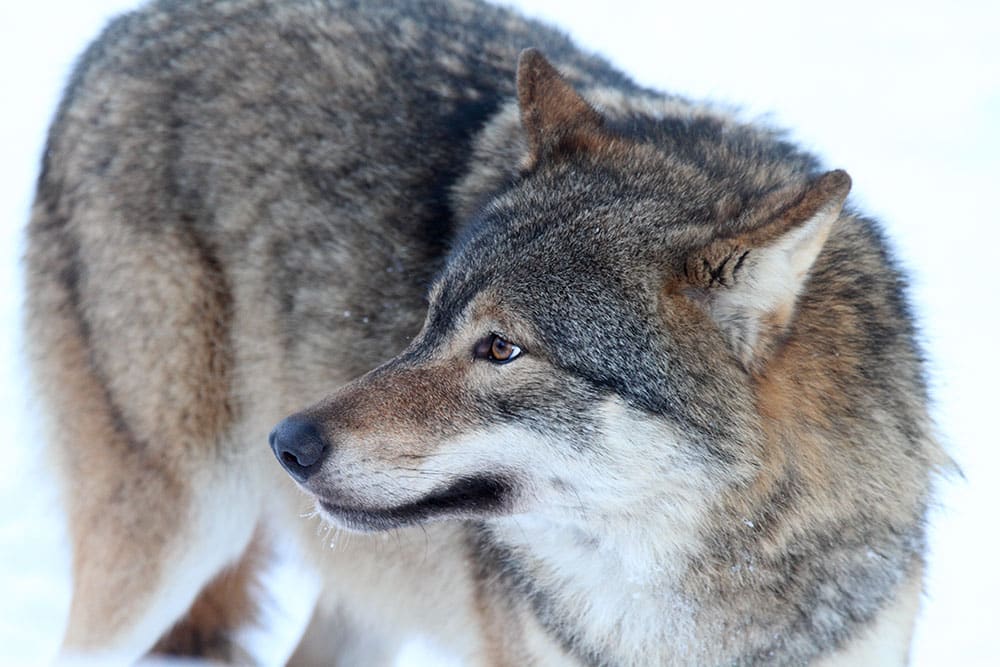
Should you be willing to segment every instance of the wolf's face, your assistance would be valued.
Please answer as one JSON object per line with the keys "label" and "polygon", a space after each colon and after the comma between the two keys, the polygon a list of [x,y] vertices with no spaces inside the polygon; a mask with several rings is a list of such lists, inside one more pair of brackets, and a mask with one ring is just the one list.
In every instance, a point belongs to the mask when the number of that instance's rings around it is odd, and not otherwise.
{"label": "wolf's face", "polygon": [[357,530],[377,530],[440,518],[532,514],[563,522],[609,520],[652,511],[688,516],[725,486],[747,483],[760,463],[760,436],[753,396],[753,375],[772,352],[791,316],[795,297],[846,195],[846,176],[838,171],[808,182],[768,163],[794,164],[787,154],[770,155],[738,129],[713,118],[649,121],[642,133],[628,133],[598,115],[537,55],[529,54],[520,63],[519,99],[530,152],[522,175],[466,225],[432,290],[425,326],[405,352],[317,405],[284,421],[271,436],[276,456],[333,521]]}

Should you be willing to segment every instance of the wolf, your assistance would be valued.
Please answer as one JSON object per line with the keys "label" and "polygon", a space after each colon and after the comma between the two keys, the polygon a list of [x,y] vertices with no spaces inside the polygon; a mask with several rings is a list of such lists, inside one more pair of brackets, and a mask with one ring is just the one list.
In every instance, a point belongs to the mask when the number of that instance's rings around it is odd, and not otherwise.
{"label": "wolf", "polygon": [[321,573],[313,616],[291,661],[296,664],[379,664],[411,636],[424,636],[465,665],[905,664],[927,549],[924,523],[936,472],[947,460],[933,436],[923,364],[901,274],[876,222],[849,205],[850,179],[770,129],[710,106],[644,88],[553,29],[475,0],[156,1],[113,21],[81,57],[52,124],[28,229],[26,324],[37,394],[47,413],[48,459],[61,483],[72,546],[72,602],[61,655],[131,662],[152,651],[240,662],[251,660],[236,631],[260,618],[257,578],[275,544],[298,544],[303,567]]}

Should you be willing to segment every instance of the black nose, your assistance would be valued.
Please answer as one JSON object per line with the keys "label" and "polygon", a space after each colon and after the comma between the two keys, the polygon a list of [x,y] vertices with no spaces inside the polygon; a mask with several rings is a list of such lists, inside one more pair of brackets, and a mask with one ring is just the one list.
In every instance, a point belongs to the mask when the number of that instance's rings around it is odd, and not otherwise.
{"label": "black nose", "polygon": [[326,442],[313,422],[305,418],[294,416],[282,420],[270,434],[269,441],[276,458],[286,470],[296,481],[303,483],[320,468],[327,448]]}

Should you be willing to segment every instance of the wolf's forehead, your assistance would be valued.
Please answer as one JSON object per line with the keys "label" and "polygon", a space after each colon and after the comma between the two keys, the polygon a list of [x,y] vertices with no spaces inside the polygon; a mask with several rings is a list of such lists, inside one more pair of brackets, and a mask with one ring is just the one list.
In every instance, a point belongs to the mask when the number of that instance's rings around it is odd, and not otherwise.
{"label": "wolf's forehead", "polygon": [[462,311],[476,295],[489,286],[511,303],[523,298],[532,303],[554,299],[577,305],[586,303],[589,297],[603,297],[628,291],[661,274],[687,252],[724,231],[729,220],[772,188],[777,175],[768,170],[748,175],[737,170],[708,169],[644,148],[639,158],[625,166],[586,162],[572,163],[535,174],[498,196],[477,219],[470,221],[458,239],[431,296],[443,310],[453,314]]}
{"label": "wolf's forehead", "polygon": [[705,170],[668,157],[647,155],[625,165],[586,164],[583,168],[558,170],[531,180],[503,195],[495,203],[490,222],[473,231],[477,240],[500,246],[511,256],[529,256],[533,253],[575,257],[580,255],[629,260],[627,266],[634,267],[658,254],[661,258],[675,248],[688,246],[694,238],[703,239],[706,232],[717,227],[740,208],[770,190],[773,185],[754,178],[744,179],[735,174],[709,173]]}
{"label": "wolf's forehead", "polygon": [[509,247],[493,247],[490,252],[468,253],[456,258],[436,284],[431,294],[430,323],[439,333],[473,321],[493,320],[505,325],[522,324],[544,338],[566,336],[573,322],[588,321],[593,327],[604,327],[613,322],[631,318],[647,301],[643,273],[630,266],[608,248],[597,248],[591,242],[570,248],[555,234],[545,239],[537,239],[531,246],[513,250]]}
{"label": "wolf's forehead", "polygon": [[677,210],[655,203],[636,200],[626,203],[623,197],[580,198],[574,201],[538,203],[526,199],[493,212],[488,218],[479,221],[456,246],[431,292],[432,307],[456,315],[486,290],[499,306],[525,306],[554,301],[563,304],[580,304],[633,291],[658,271],[674,248],[679,246],[683,232],[677,224],[668,221]]}

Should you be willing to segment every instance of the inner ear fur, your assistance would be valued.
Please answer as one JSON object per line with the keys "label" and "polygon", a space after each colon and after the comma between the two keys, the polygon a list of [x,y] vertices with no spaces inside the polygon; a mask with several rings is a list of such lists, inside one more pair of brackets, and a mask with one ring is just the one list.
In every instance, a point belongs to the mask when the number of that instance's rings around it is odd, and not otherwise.
{"label": "inner ear fur", "polygon": [[738,360],[749,371],[761,370],[779,343],[793,318],[797,298],[806,283],[810,271],[841,211],[851,186],[851,179],[845,171],[835,169],[800,185],[778,190],[743,214],[751,222],[748,230],[733,236],[718,238],[688,255],[684,267],[683,292],[706,312],[726,338]]}
{"label": "inner ear fur", "polygon": [[517,72],[517,91],[522,125],[528,138],[529,154],[523,167],[530,169],[542,160],[553,157],[562,152],[570,152],[595,148],[608,139],[604,131],[603,117],[590,105],[537,49],[529,48],[520,53]]}

